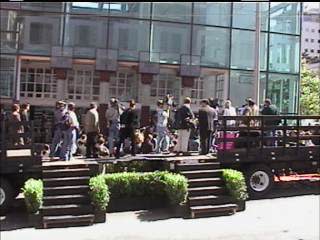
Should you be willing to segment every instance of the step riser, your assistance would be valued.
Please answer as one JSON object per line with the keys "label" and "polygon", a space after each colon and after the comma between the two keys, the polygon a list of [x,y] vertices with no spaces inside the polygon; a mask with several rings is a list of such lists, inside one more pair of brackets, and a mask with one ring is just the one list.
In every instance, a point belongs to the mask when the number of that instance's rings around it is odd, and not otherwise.
{"label": "step riser", "polygon": [[72,172],[43,172],[43,178],[52,178],[69,177],[76,177],[93,176],[94,174],[94,172],[93,171],[83,170],[82,171]]}
{"label": "step riser", "polygon": [[77,208],[63,208],[47,209],[43,209],[42,212],[44,216],[51,216],[68,215],[80,215],[93,214],[93,208],[89,205],[85,206],[84,206]]}
{"label": "step riser", "polygon": [[193,191],[189,191],[188,194],[190,197],[198,196],[215,195],[219,195],[224,194],[226,193],[225,189],[209,189],[207,190],[203,190]]}
{"label": "step riser", "polygon": [[207,212],[203,213],[205,212],[197,213],[191,213],[191,217],[194,218],[199,218],[212,217],[225,216],[229,216],[235,214],[235,210],[223,210],[225,211],[217,212]]}
{"label": "step riser", "polygon": [[47,166],[43,165],[42,168],[44,170],[52,170],[69,169],[74,169],[87,168],[91,168],[89,169],[94,170],[96,167],[92,165],[91,166],[88,164],[71,164],[73,165],[69,164],[71,165],[53,165]]}
{"label": "step riser", "polygon": [[62,180],[48,181],[44,181],[44,187],[50,187],[65,186],[82,185],[87,185],[89,181],[88,179],[73,179],[71,180]]}
{"label": "step riser", "polygon": [[188,186],[191,187],[199,187],[216,186],[221,186],[225,183],[221,180],[207,180],[209,181],[193,182],[188,182]]}
{"label": "step riser", "polygon": [[177,170],[180,171],[188,171],[205,170],[212,170],[219,169],[220,167],[220,165],[218,164],[202,165],[200,164],[196,166],[181,165],[177,165]]}
{"label": "step riser", "polygon": [[229,204],[234,203],[235,202],[230,199],[231,198],[219,198],[215,199],[205,199],[193,200],[189,200],[189,205],[191,206],[195,206],[212,205]]}
{"label": "step riser", "polygon": [[57,205],[75,204],[89,204],[90,202],[89,198],[87,197],[80,197],[78,198],[70,198],[48,199],[44,199],[44,206]]}
{"label": "step riser", "polygon": [[75,227],[79,227],[88,226],[93,224],[93,220],[91,221],[80,222],[76,223],[78,222],[66,223],[47,223],[47,225],[44,224],[43,227],[46,228],[58,228]]}
{"label": "step riser", "polygon": [[88,188],[82,188],[64,189],[57,189],[44,190],[44,195],[47,196],[67,195],[81,194],[85,195],[88,194],[89,190],[89,186]]}
{"label": "step riser", "polygon": [[204,178],[222,177],[222,173],[220,172],[205,173],[207,172],[204,173],[198,173],[182,174],[188,179]]}

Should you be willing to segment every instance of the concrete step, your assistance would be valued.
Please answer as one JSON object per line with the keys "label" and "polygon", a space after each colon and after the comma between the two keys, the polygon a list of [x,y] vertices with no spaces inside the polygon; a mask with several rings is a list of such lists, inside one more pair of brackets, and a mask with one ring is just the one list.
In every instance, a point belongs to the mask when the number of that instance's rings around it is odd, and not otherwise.
{"label": "concrete step", "polygon": [[186,164],[177,164],[177,170],[180,171],[187,171],[204,170],[208,170],[219,169],[220,165],[220,163],[218,162],[206,162],[202,163]]}
{"label": "concrete step", "polygon": [[59,227],[74,226],[78,226],[89,225],[93,224],[94,220],[94,215],[92,214],[89,214],[85,215],[73,215],[53,216],[47,216],[43,217],[43,224],[44,228],[53,227]]}
{"label": "concrete step", "polygon": [[234,199],[230,196],[226,195],[207,195],[203,196],[188,197],[189,203],[189,205],[192,206],[211,205],[215,205],[224,204],[234,203]]}
{"label": "concrete step", "polygon": [[94,210],[92,205],[86,204],[88,205],[80,204],[68,204],[66,205],[57,205],[43,206],[42,209],[43,216],[49,216],[68,215],[78,215],[93,214],[93,212]]}
{"label": "concrete step", "polygon": [[198,206],[194,206],[190,208],[191,212],[191,218],[202,217],[217,216],[230,215],[235,213],[237,208],[237,205],[235,204],[225,204],[221,205],[210,205]]}
{"label": "concrete step", "polygon": [[194,179],[189,179],[188,182],[189,187],[198,187],[215,186],[221,186],[225,183],[224,182],[221,178],[198,178]]}
{"label": "concrete step", "polygon": [[188,188],[188,196],[191,197],[198,196],[215,195],[221,195],[226,193],[226,189],[223,187],[215,186],[212,186],[208,187],[202,187]]}
{"label": "concrete step", "polygon": [[82,185],[87,185],[89,181],[90,177],[89,176],[86,176],[82,177],[70,177],[52,178],[45,178],[43,179],[44,185],[44,187],[48,187],[63,186]]}
{"label": "concrete step", "polygon": [[206,178],[221,177],[222,175],[222,170],[220,169],[217,169],[213,170],[205,170],[187,171],[182,171],[179,173],[185,176],[185,177],[189,179],[202,178]]}
{"label": "concrete step", "polygon": [[67,186],[49,187],[45,187],[44,190],[44,196],[65,195],[80,194],[84,194],[84,195],[88,194],[89,190],[89,186],[87,185],[75,185],[73,186]]}
{"label": "concrete step", "polygon": [[89,204],[90,202],[89,196],[88,195],[76,194],[74,195],[64,195],[52,196],[48,196],[44,197],[43,202],[44,206],[59,205],[78,204]]}
{"label": "concrete step", "polygon": [[90,168],[90,169],[94,167],[94,164],[88,163],[82,162],[84,163],[71,163],[67,162],[65,163],[60,164],[52,163],[43,163],[42,165],[42,169],[45,170],[49,170],[66,169],[73,169],[86,168]]}
{"label": "concrete step", "polygon": [[92,171],[90,171],[90,168],[75,168],[73,169],[57,169],[47,170],[43,170],[43,178],[52,178],[67,177],[86,176],[91,176],[95,173]]}

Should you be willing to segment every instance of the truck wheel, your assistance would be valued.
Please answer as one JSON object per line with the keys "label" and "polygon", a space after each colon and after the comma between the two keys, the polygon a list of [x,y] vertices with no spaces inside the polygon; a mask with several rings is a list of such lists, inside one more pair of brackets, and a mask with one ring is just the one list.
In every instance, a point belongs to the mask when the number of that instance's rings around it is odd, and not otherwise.
{"label": "truck wheel", "polygon": [[0,213],[1,215],[7,212],[11,205],[13,201],[14,197],[14,192],[12,187],[6,179],[1,178],[0,181]]}
{"label": "truck wheel", "polygon": [[274,175],[271,170],[270,168],[265,165],[261,164],[257,165],[254,165],[249,168],[246,173],[246,178],[248,190],[248,192],[251,198],[259,198],[263,196],[268,192],[270,191],[273,186],[274,182]]}

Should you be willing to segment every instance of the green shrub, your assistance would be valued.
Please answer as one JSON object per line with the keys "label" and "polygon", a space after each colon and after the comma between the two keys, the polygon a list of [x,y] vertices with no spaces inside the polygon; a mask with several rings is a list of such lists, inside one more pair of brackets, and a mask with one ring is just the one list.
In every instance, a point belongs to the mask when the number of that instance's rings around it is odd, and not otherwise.
{"label": "green shrub", "polygon": [[168,173],[164,175],[165,189],[166,194],[168,198],[170,205],[177,205],[186,201],[188,184],[186,178],[183,176],[178,174]]}
{"label": "green shrub", "polygon": [[166,198],[173,205],[178,204],[184,201],[186,197],[187,189],[187,179],[180,175],[167,172],[163,172],[155,171],[157,172],[145,173],[127,172],[121,173],[105,174],[104,177],[105,181],[109,188],[112,198],[117,199],[122,198],[143,197],[147,197],[152,199],[161,198]]}
{"label": "green shrub", "polygon": [[43,184],[42,180],[36,180],[31,178],[26,181],[22,190],[24,197],[28,213],[37,213],[42,205],[43,201]]}
{"label": "green shrub", "polygon": [[90,192],[89,192],[91,199],[92,204],[98,209],[101,210],[106,210],[107,207],[110,199],[109,190],[107,185],[105,182],[103,175],[98,175],[98,176],[90,178],[89,183]]}
{"label": "green shrub", "polygon": [[230,169],[224,169],[223,172],[223,178],[224,180],[228,191],[231,195],[233,197],[237,200],[246,200],[248,197],[247,188],[244,176],[243,176],[242,172]]}

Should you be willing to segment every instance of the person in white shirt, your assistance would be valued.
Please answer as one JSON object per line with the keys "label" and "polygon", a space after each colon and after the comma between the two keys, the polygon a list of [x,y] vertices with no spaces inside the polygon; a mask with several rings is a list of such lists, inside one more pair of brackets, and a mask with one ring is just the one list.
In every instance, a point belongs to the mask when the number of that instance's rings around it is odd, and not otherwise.
{"label": "person in white shirt", "polygon": [[157,103],[158,108],[157,111],[157,121],[156,125],[157,139],[156,153],[160,153],[162,149],[164,152],[168,152],[169,144],[168,130],[167,127],[169,116],[169,109],[164,109],[164,104],[163,100],[159,100]]}
{"label": "person in white shirt", "polygon": [[68,110],[64,116],[63,127],[62,126],[63,132],[63,140],[60,158],[61,158],[61,160],[69,161],[72,159],[72,155],[76,152],[77,147],[76,142],[77,131],[79,128],[79,123],[76,115],[74,111],[75,111],[75,104],[73,103],[69,103],[68,106]]}
{"label": "person in white shirt", "polygon": [[[225,107],[223,111],[223,116],[237,116],[235,108],[232,106],[232,102],[229,100],[228,99],[225,103]],[[226,122],[227,126],[235,126],[235,120],[229,120]]]}

